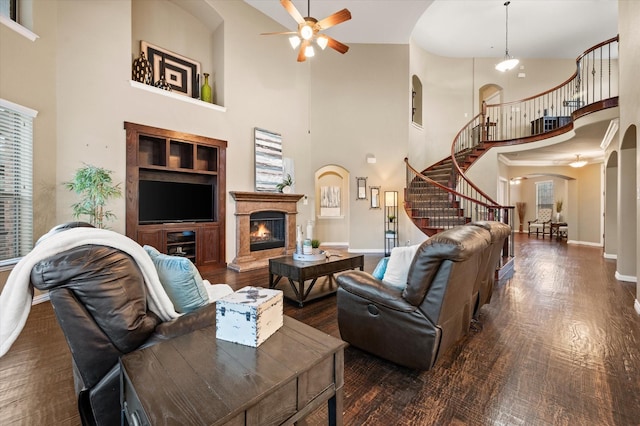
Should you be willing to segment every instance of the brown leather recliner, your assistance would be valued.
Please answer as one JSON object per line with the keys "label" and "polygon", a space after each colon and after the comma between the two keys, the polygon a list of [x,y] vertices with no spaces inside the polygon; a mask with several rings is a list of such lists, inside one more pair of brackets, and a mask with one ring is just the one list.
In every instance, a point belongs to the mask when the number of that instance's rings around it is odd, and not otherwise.
{"label": "brown leather recliner", "polygon": [[[38,289],[48,291],[58,321],[63,331],[72,355],[74,381],[81,420],[84,425],[117,425],[121,423],[119,357],[134,350],[211,325],[215,323],[215,302],[169,322],[161,322],[157,316],[147,308],[146,291],[142,274],[135,261],[127,254],[117,249],[99,245],[84,245],[55,254],[37,263],[31,271],[31,283]],[[81,223],[59,225],[51,231],[55,233],[76,226],[87,226]]]}
{"label": "brown leather recliner", "polygon": [[459,226],[437,234],[420,245],[409,268],[406,289],[400,290],[385,283],[362,271],[348,271],[336,277],[339,285],[337,296],[338,320],[341,338],[354,346],[393,362],[410,368],[428,370],[435,364],[439,355],[445,352],[457,341],[468,333],[474,306],[473,291],[483,257],[491,242],[491,235],[486,229],[476,226]]}
{"label": "brown leather recliner", "polygon": [[504,223],[496,221],[477,221],[467,224],[467,226],[478,226],[488,230],[491,236],[491,244],[489,250],[485,250],[484,258],[482,261],[481,270],[474,287],[474,317],[477,317],[479,309],[485,304],[490,302],[495,282],[496,269],[499,265],[505,243],[512,230],[510,226]]}

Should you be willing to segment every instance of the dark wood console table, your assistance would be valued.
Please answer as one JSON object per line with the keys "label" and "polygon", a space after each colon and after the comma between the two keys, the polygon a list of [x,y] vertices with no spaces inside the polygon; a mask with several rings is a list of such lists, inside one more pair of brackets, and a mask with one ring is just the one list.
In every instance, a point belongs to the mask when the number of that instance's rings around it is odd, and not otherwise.
{"label": "dark wood console table", "polygon": [[[315,261],[304,261],[294,260],[293,255],[269,259],[269,288],[275,288],[281,278],[286,277],[290,285],[283,288],[284,296],[297,302],[301,308],[304,302],[336,292],[338,287],[333,278],[334,273],[358,268],[363,271],[364,263],[364,256],[355,254],[343,254],[338,257],[333,256],[325,260]],[[328,276],[327,280],[312,293],[318,278]]]}
{"label": "dark wood console table", "polygon": [[257,348],[216,339],[216,327],[212,326],[124,355],[121,359],[121,401],[123,412],[123,424],[126,416],[129,425],[164,425],[171,424],[194,425],[292,425],[326,403],[328,407],[328,424],[343,425],[344,342],[307,325],[285,316],[283,326]]}
{"label": "dark wood console table", "polygon": [[544,116],[531,121],[531,135],[534,135],[544,133],[562,127],[571,122],[571,117],[567,116]]}
{"label": "dark wood console table", "polygon": [[567,223],[563,222],[553,222],[549,224],[550,228],[550,239],[552,239],[555,235],[557,240],[561,240],[566,237],[567,237],[567,231],[562,232],[560,229],[562,227],[567,227],[568,225]]}

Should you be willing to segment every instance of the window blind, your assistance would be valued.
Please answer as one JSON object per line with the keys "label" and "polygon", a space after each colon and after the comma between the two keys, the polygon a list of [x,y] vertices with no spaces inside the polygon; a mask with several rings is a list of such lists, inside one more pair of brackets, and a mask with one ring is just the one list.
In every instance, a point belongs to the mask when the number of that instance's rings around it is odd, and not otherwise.
{"label": "window blind", "polygon": [[32,174],[33,140],[33,120],[38,112],[0,98],[0,266],[13,263],[30,251],[33,244],[33,182]]}
{"label": "window blind", "polygon": [[547,208],[553,210],[554,200],[554,190],[553,181],[543,181],[541,182],[537,182],[536,186],[537,206],[538,210],[542,208]]}

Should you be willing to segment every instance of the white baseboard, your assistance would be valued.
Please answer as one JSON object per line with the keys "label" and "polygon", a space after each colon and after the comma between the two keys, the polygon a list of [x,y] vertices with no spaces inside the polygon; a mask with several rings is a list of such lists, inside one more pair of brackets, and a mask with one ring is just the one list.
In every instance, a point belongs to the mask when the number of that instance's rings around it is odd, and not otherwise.
{"label": "white baseboard", "polygon": [[640,315],[640,303],[637,298],[636,300],[635,298],[634,307],[635,309],[638,314]]}
{"label": "white baseboard", "polygon": [[346,247],[350,244],[347,242],[323,242],[322,241],[321,246],[341,246]]}
{"label": "white baseboard", "polygon": [[569,240],[568,239],[567,244],[580,245],[596,247],[603,247],[603,244],[601,243],[589,242],[583,241]]}
{"label": "white baseboard", "polygon": [[637,283],[637,277],[635,276],[621,275],[617,270],[615,273],[615,278],[620,281],[628,282],[632,282]]}
{"label": "white baseboard", "polygon": [[612,254],[604,253],[603,257],[606,259],[618,260],[617,259],[617,254]]}
{"label": "white baseboard", "polygon": [[349,254],[350,253],[369,254],[384,254],[386,250],[382,249],[348,249]]}
{"label": "white baseboard", "polygon": [[34,297],[32,301],[32,305],[34,305],[45,302],[50,300],[49,293],[47,292],[38,295]]}

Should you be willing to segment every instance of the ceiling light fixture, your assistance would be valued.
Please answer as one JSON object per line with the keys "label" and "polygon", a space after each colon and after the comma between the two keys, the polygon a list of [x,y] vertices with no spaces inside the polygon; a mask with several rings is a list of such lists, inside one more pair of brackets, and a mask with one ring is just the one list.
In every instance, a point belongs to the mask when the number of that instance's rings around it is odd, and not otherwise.
{"label": "ceiling light fixture", "polygon": [[569,167],[570,166],[574,168],[579,168],[585,166],[587,163],[588,162],[584,160],[580,160],[580,154],[576,155],[576,161],[569,163]]}
{"label": "ceiling light fixture", "polygon": [[508,7],[511,1],[506,1],[504,4],[506,12],[505,50],[505,56],[502,62],[498,63],[495,67],[496,70],[503,72],[513,69],[519,62],[519,60],[514,58],[509,55],[508,44]]}

